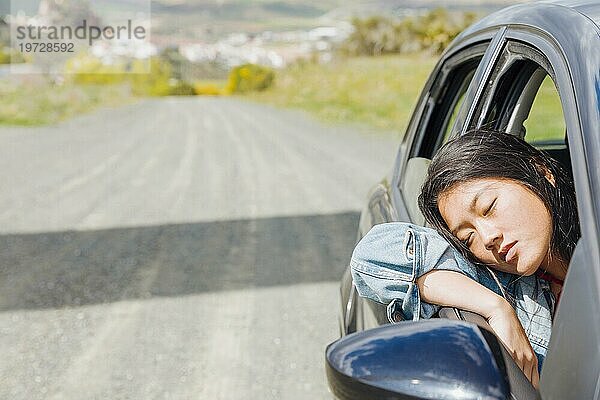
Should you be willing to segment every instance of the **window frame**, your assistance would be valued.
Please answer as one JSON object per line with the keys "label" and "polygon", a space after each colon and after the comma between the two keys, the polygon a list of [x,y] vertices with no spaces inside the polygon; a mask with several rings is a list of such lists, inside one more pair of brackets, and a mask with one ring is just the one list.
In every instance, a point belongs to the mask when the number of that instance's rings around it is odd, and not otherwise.
{"label": "window frame", "polygon": [[[416,134],[410,148],[408,158],[419,157],[430,158],[436,152],[440,145],[455,106],[461,96],[466,94],[475,76],[476,71],[479,67],[490,45],[489,41],[470,46],[462,51],[454,54],[443,62],[435,77],[428,91],[423,110],[421,114]],[[466,79],[471,74],[470,80]]]}
{"label": "window frame", "polygon": [[[509,40],[504,45],[496,66],[490,77],[483,96],[483,101],[475,107],[474,117],[471,123],[478,121],[470,128],[488,128],[513,134],[520,134],[514,130],[514,117],[517,112],[523,113],[518,107],[526,90],[531,90],[530,86],[533,80],[537,80],[540,69],[545,72],[544,76],[550,76],[560,97],[556,80],[556,75],[552,66],[546,57],[537,49],[529,45],[517,41]],[[535,93],[528,105],[527,116],[543,80],[539,79],[533,85],[535,89]],[[496,111],[494,118],[490,117],[492,110]]]}

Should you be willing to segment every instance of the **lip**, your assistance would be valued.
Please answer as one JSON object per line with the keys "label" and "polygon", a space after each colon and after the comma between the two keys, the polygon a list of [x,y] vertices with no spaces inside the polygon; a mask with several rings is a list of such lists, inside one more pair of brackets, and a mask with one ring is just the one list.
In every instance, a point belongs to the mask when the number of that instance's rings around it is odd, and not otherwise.
{"label": "lip", "polygon": [[502,247],[498,253],[499,258],[508,263],[509,262],[514,258],[516,251],[514,247],[517,242],[518,241],[514,241]]}

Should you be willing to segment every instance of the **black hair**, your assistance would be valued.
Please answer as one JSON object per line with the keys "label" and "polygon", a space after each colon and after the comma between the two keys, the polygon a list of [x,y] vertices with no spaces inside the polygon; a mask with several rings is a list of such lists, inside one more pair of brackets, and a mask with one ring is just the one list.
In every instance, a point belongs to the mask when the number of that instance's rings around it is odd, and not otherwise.
{"label": "black hair", "polygon": [[[468,258],[474,263],[481,264],[473,255],[465,244],[452,235],[440,212],[438,205],[439,196],[456,184],[479,178],[503,178],[513,180],[523,185],[537,195],[543,202],[551,215],[552,223],[552,235],[549,249],[551,256],[558,256],[564,262],[569,263],[580,233],[574,186],[570,176],[559,163],[544,152],[537,149],[518,137],[510,134],[487,130],[473,130],[444,144],[433,158],[428,170],[428,175],[418,200],[421,211],[427,221]],[[550,172],[555,180],[551,183],[548,178]]]}

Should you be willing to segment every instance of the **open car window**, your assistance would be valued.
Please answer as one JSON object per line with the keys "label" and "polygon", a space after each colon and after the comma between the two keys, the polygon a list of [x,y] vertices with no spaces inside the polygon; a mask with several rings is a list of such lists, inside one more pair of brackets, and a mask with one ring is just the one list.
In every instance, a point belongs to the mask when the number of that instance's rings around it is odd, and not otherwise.
{"label": "open car window", "polygon": [[534,145],[538,144],[542,146],[545,144],[565,144],[566,130],[566,126],[559,95],[553,80],[547,73],[538,89],[527,118],[523,124],[526,133],[525,140]]}
{"label": "open car window", "polygon": [[554,159],[559,162],[565,171],[569,173],[572,179],[572,170],[570,154],[568,146],[566,127],[564,116],[559,95],[553,80],[547,73],[538,88],[528,113],[527,118],[523,123],[524,133],[524,139],[529,143],[535,147],[545,151]]}
{"label": "open car window", "polygon": [[421,119],[418,133],[411,152],[411,157],[431,158],[448,137],[465,94],[487,47],[487,44],[472,47],[467,54],[459,54],[449,59],[441,70],[436,79],[429,94],[426,108]]}
{"label": "open car window", "polygon": [[488,83],[484,99],[477,109],[473,127],[497,130],[518,136],[534,146],[547,152],[556,160],[572,175],[572,169],[567,137],[567,130],[559,93],[555,81],[555,74],[549,61],[539,50],[518,42],[508,42]]}
{"label": "open car window", "polygon": [[475,73],[489,45],[488,43],[481,43],[473,46],[448,58],[440,68],[425,99],[425,106],[419,121],[418,127],[406,166],[399,181],[399,189],[411,222],[422,226],[425,222],[416,201],[425,178],[429,161],[438,148],[448,139],[453,125]]}

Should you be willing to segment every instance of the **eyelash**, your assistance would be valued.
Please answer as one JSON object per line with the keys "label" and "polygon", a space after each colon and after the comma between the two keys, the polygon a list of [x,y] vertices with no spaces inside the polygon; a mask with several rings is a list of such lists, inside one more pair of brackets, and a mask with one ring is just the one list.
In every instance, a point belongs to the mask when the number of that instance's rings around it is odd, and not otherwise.
{"label": "eyelash", "polygon": [[487,209],[484,213],[484,216],[486,216],[491,212],[495,205],[497,200],[497,198],[495,198]]}
{"label": "eyelash", "polygon": [[[497,199],[496,197],[485,211],[483,216],[487,216],[493,209],[496,203]],[[473,235],[473,233],[470,233],[467,238],[461,241],[464,246],[468,247],[470,246],[471,239]]]}
{"label": "eyelash", "polygon": [[469,234],[467,238],[461,241],[466,247],[469,247],[470,243],[470,240],[472,236],[472,232],[471,234]]}

